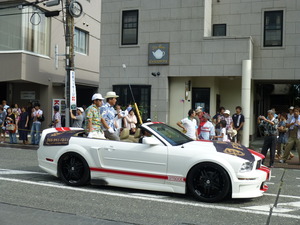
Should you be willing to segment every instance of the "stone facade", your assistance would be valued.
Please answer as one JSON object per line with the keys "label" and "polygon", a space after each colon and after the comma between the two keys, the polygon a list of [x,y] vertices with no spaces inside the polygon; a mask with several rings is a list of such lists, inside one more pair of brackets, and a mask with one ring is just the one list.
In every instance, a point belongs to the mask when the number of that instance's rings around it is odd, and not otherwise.
{"label": "stone facade", "polygon": [[[256,91],[253,84],[257,81],[273,82],[275,80],[282,82],[288,81],[297,82],[300,78],[299,68],[300,36],[299,22],[300,18],[300,0],[267,0],[263,1],[257,0],[121,0],[102,0],[102,9],[101,50],[100,79],[100,91],[104,93],[117,84],[151,84],[151,116],[156,115],[156,119],[173,125],[186,114],[187,110],[194,106],[191,92],[186,100],[184,94],[185,82],[192,81],[192,88],[201,87],[210,87],[210,114],[216,114],[216,95],[220,95],[221,100],[220,104],[234,112],[234,106],[246,104],[251,105],[248,112],[251,118],[249,122],[250,135],[255,132],[255,115],[253,103]],[[264,11],[283,10],[283,45],[279,47],[263,47],[264,23]],[[130,46],[121,45],[122,19],[122,10],[139,10],[138,44]],[[170,43],[170,62],[168,66],[149,66],[147,62],[148,58],[148,43]],[[245,60],[251,60],[251,102],[247,103],[242,102],[243,64]],[[212,35],[212,24],[226,24],[226,36],[216,37]],[[151,76],[152,72],[158,72],[162,75],[158,77]],[[179,104],[180,99],[184,99],[183,108]],[[127,65],[126,72],[122,67],[122,63]],[[230,95],[230,91],[241,94]],[[177,110],[178,106],[184,110]]]}

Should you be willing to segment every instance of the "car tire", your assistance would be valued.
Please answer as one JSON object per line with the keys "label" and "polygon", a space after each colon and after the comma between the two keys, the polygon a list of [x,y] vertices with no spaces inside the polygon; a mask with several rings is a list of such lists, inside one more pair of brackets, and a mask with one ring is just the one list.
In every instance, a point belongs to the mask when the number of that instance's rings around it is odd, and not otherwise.
{"label": "car tire", "polygon": [[59,176],[67,185],[72,186],[82,186],[88,184],[90,180],[90,172],[89,167],[87,163],[83,157],[78,154],[74,153],[69,153],[65,154],[60,158],[58,166]]}
{"label": "car tire", "polygon": [[202,163],[195,166],[190,170],[187,181],[188,190],[197,200],[205,202],[216,202],[220,201],[225,198],[228,194],[230,190],[231,185],[230,178],[227,172],[220,166],[214,163],[205,162],[207,163]]}

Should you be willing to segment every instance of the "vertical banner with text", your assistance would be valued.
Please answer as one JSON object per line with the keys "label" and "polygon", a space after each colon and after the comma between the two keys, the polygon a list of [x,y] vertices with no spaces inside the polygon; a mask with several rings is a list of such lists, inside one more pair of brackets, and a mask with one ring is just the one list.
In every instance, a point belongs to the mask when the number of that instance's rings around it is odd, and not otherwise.
{"label": "vertical banner with text", "polygon": [[76,96],[76,92],[75,75],[75,71],[70,71],[70,109],[75,110],[76,110],[77,100]]}

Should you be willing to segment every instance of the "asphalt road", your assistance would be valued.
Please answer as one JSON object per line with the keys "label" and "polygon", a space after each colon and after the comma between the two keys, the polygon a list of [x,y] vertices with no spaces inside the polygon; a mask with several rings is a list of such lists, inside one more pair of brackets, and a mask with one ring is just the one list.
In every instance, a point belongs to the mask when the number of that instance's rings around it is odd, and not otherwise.
{"label": "asphalt road", "polygon": [[0,225],[7,225],[77,225],[90,225],[99,224],[103,225],[128,224],[161,224],[166,225],[209,224],[283,224],[287,225],[294,224],[300,224],[300,170],[282,169],[273,169],[268,192],[262,197],[254,199],[227,200],[219,203],[210,204],[195,201],[190,196],[165,193],[144,191],[109,187],[93,186],[74,188],[65,185],[58,179],[41,171],[37,165],[37,156],[35,150],[30,150],[1,147],[0,152]]}

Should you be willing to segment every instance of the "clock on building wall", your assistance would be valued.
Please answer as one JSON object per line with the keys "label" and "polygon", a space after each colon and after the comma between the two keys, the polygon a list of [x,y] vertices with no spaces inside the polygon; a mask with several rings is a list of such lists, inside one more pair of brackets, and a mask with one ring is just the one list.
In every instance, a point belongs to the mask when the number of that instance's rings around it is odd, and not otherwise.
{"label": "clock on building wall", "polygon": [[81,16],[83,12],[83,9],[81,4],[75,0],[74,0],[70,2],[69,8],[69,12],[73,17],[77,17],[76,18]]}

